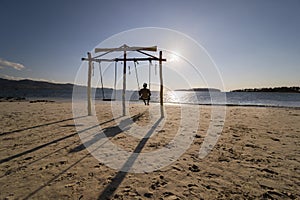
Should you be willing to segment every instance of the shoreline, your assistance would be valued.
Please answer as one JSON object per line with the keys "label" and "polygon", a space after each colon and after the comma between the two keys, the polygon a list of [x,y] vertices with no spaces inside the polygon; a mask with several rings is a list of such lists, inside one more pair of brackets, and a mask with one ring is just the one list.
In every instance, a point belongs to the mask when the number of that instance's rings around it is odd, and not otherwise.
{"label": "shoreline", "polygon": [[[219,103],[214,104],[206,103],[190,103],[170,102],[164,102],[165,105],[193,105],[198,106],[196,105],[203,106],[216,106],[237,107],[252,107],[273,108],[283,108],[300,109],[300,106],[287,106],[277,105],[257,104],[237,104],[229,103],[225,104]],[[46,98],[40,97],[33,97],[29,98],[21,97],[3,97],[1,98],[0,99],[0,103],[3,102],[33,102],[31,103],[40,102],[72,102],[72,99],[66,98],[61,98],[53,97],[55,98],[44,97]],[[104,103],[110,103],[110,101],[103,101],[100,99],[94,99],[94,101]],[[139,100],[131,100],[127,102],[135,102],[133,103],[141,102],[143,102]],[[159,104],[159,102],[157,101],[150,101],[150,103],[155,104]],[[115,102],[121,102],[121,100],[115,100],[117,101],[112,101]]]}

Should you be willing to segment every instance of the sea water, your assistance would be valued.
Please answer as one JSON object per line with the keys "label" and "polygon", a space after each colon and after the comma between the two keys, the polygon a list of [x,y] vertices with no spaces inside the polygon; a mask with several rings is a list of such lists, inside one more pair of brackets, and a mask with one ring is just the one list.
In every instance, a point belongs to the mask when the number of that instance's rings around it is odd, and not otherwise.
{"label": "sea water", "polygon": [[[300,93],[281,93],[259,92],[206,92],[178,91],[168,91],[164,93],[164,102],[169,103],[187,104],[204,105],[216,105],[255,106],[263,106],[286,107],[300,107]],[[134,91],[128,91],[126,94],[126,99],[133,101],[139,101],[138,92]],[[113,94],[105,94],[107,99],[107,97],[116,98],[117,100],[121,100],[121,91],[117,91],[116,96]],[[151,99],[152,102],[159,102],[159,92],[152,92]],[[100,95],[96,95],[96,99],[102,99],[102,95],[98,94]]]}
{"label": "sea water", "polygon": [[[169,103],[204,105],[220,105],[255,106],[264,106],[287,107],[300,107],[300,93],[290,93],[256,92],[207,92],[199,91],[195,92],[191,91],[164,91],[164,102]],[[5,92],[4,93],[0,91],[0,97],[5,97],[9,96],[16,97],[24,97],[27,99],[42,99],[59,100],[63,100],[72,101],[72,91],[68,90],[51,90],[47,89],[45,90],[28,90]],[[112,99],[121,100],[122,98],[122,90],[117,90],[115,94],[112,90],[104,92],[104,98],[108,98]],[[126,100],[133,101],[139,101],[138,91],[126,91]],[[103,96],[101,90],[93,90],[92,93],[94,99],[99,100],[103,99]],[[153,90],[151,97],[151,102],[159,102],[159,92]],[[86,90],[82,89],[79,95],[81,99],[86,99]]]}

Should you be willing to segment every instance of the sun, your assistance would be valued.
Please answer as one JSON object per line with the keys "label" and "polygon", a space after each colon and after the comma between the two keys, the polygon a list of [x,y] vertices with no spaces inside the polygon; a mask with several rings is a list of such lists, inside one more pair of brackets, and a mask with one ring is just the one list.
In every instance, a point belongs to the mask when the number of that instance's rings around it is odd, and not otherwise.
{"label": "sun", "polygon": [[176,63],[180,61],[180,58],[177,54],[176,56],[176,53],[170,53],[168,57],[170,57],[166,60],[169,62],[175,62],[173,63],[177,62]]}

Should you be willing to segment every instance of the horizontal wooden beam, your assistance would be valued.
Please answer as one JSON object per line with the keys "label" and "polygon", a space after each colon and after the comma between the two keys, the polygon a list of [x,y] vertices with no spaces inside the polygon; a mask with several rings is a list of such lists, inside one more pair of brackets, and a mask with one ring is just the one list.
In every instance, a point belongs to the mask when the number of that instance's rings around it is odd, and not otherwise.
{"label": "horizontal wooden beam", "polygon": [[126,45],[123,45],[123,46],[116,48],[95,48],[95,53],[104,52],[108,52],[123,51],[123,52],[126,51],[141,51],[139,50],[146,51],[151,51],[156,52],[157,50],[157,46],[145,47],[130,47]]}
{"label": "horizontal wooden beam", "polygon": [[[90,60],[96,62],[112,62],[127,61],[135,61],[133,62],[140,61],[159,61],[160,59],[158,58],[125,58],[127,59],[122,58],[108,59],[102,59],[90,58],[92,59],[85,58],[80,59],[83,61],[88,61]],[[166,59],[161,59],[162,62],[163,61],[167,61]]]}
{"label": "horizontal wooden beam", "polygon": [[90,58],[92,59],[86,58],[81,58],[82,61],[89,61],[90,60],[96,62],[115,62],[115,59],[102,59]]}

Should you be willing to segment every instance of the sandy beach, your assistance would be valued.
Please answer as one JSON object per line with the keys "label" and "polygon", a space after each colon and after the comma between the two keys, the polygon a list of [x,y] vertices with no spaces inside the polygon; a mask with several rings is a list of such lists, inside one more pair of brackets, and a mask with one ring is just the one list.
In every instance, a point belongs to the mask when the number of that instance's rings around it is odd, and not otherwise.
{"label": "sandy beach", "polygon": [[[205,137],[211,118],[211,106],[193,106],[193,109],[199,109],[200,115],[200,123],[193,142],[186,152],[170,165],[153,172],[139,173],[120,172],[109,167],[92,156],[82,143],[75,127],[72,111],[72,103],[68,102],[0,102],[0,199],[167,199],[171,200],[180,199],[297,199],[300,195],[300,110],[291,108],[237,107],[227,107],[224,127],[217,143],[209,155],[203,159],[199,159],[199,149]],[[155,135],[147,140],[140,152],[149,152],[163,147],[173,138],[180,125],[181,112],[178,105],[167,105],[165,123],[159,130],[154,130]],[[111,131],[118,125],[111,112],[109,104],[96,104],[97,118],[103,129]],[[109,136],[109,140],[128,151],[133,151],[141,140],[127,135],[130,130],[115,132]],[[141,126],[146,126],[152,123],[147,112],[150,108],[138,103],[132,103],[130,107],[129,119],[136,115],[133,122]]]}

